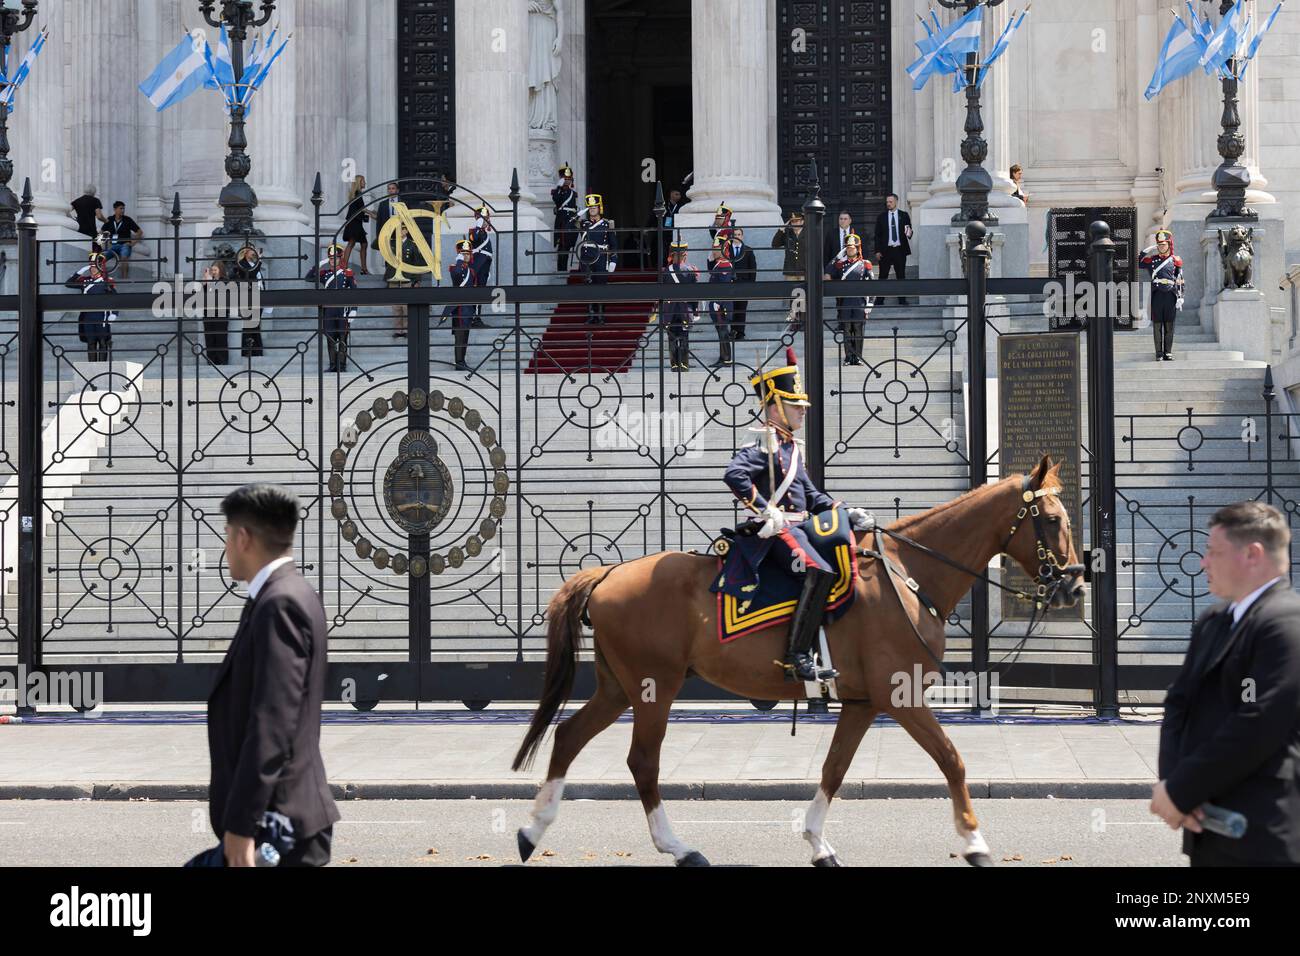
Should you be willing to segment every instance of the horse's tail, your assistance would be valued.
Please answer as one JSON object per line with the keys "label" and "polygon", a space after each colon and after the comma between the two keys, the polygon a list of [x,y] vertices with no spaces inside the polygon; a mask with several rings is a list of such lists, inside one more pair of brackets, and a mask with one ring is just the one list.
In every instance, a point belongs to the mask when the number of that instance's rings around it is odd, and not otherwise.
{"label": "horse's tail", "polygon": [[550,723],[569,700],[577,670],[577,655],[581,639],[581,621],[591,592],[609,570],[601,566],[577,572],[565,581],[548,604],[547,652],[542,693],[526,736],[512,763],[512,771],[530,768]]}

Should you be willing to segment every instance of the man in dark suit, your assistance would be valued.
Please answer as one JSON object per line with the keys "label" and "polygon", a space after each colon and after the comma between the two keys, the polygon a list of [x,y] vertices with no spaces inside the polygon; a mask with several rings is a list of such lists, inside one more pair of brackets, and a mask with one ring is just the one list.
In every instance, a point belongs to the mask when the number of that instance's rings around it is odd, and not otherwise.
{"label": "man in dark suit", "polygon": [[372,248],[379,250],[379,237],[387,221],[394,213],[393,204],[401,200],[399,193],[399,186],[395,181],[387,184],[387,196],[376,205],[376,219],[377,223],[374,237],[371,243]]}
{"label": "man in dark suit", "polygon": [[321,708],[325,688],[327,632],[322,600],[294,566],[291,550],[299,514],[299,501],[284,489],[268,485],[246,485],[229,494],[220,505],[226,520],[226,560],[232,579],[249,582],[248,599],[208,700],[208,735],[211,763],[210,820],[230,866],[254,866],[254,837],[266,810],[277,811],[291,820],[297,843],[279,865],[318,866],[329,862],[333,823],[341,818],[329,791],[319,748]]}
{"label": "man in dark suit", "polygon": [[[892,267],[896,279],[906,278],[906,261],[911,252],[909,239],[913,236],[909,213],[898,209],[898,195],[891,193],[886,198],[886,210],[877,217],[874,236],[875,248],[875,258],[880,267],[879,279],[888,279]],[[898,297],[898,304],[905,304],[905,297]]]}
{"label": "man in dark suit", "polygon": [[[1285,517],[1276,509],[1256,500],[1223,507],[1212,517],[1203,565],[1210,591],[1228,602],[1209,609],[1195,624],[1183,666],[1167,693],[1159,750],[1159,783],[1154,787],[1151,810],[1174,829],[1183,828],[1183,849],[1193,866],[1254,865],[1300,865],[1300,599],[1286,578],[1290,563],[1290,535]],[[1241,839],[1226,838],[1204,830],[1202,805],[1208,802],[1246,816],[1247,830]]]}
{"label": "man in dark suit", "polygon": [[847,238],[855,233],[850,213],[846,210],[841,210],[838,216],[837,223],[834,227],[826,229],[824,233],[822,262],[828,263],[840,256],[845,250]]}
{"label": "man in dark suit", "polygon": [[[757,282],[757,265],[755,251],[745,243],[743,228],[736,226],[732,233],[730,258],[734,268],[734,282]],[[734,340],[745,340],[745,324],[747,315],[748,300],[737,300],[733,302],[731,335]]]}

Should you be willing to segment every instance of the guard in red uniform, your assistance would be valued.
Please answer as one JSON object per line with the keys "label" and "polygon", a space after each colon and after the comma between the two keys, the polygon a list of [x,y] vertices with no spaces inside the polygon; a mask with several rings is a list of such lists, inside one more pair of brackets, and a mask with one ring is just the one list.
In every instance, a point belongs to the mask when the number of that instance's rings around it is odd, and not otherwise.
{"label": "guard in red uniform", "polygon": [[1173,253],[1173,234],[1165,229],[1156,232],[1156,245],[1143,250],[1139,263],[1140,268],[1149,272],[1152,280],[1151,301],[1151,316],[1156,360],[1173,361],[1172,347],[1176,316],[1183,306],[1184,284],[1181,258]]}

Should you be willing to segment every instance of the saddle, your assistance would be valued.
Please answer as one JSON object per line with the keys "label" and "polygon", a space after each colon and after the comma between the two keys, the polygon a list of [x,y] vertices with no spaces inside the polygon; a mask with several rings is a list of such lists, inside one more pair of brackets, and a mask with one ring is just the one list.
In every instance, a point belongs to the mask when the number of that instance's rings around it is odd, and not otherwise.
{"label": "saddle", "polygon": [[[778,561],[764,562],[773,540],[756,536],[761,523],[747,522],[735,528],[722,528],[713,550],[720,556],[720,572],[709,589],[718,596],[718,638],[722,642],[790,622],[802,588],[802,576]],[[841,507],[810,517],[798,525],[816,550],[837,573],[827,599],[824,622],[828,625],[848,611],[854,601],[857,570],[854,538],[846,507]]]}

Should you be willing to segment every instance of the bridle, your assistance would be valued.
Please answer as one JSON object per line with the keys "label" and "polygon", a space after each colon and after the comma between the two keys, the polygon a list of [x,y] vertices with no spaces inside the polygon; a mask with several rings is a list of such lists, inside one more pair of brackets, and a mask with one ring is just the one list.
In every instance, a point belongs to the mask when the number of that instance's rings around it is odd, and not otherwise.
{"label": "bridle", "polygon": [[1052,549],[1045,542],[1042,511],[1037,502],[1041,497],[1059,497],[1061,489],[1057,486],[1032,489],[1032,474],[1023,477],[1021,495],[1023,503],[1016,515],[1011,528],[999,550],[999,554],[1005,554],[1012,540],[1026,517],[1030,517],[1033,523],[1036,542],[1036,553],[1039,563],[1035,594],[1031,597],[1035,605],[1035,615],[1045,609],[1067,578],[1084,575],[1084,564],[1064,565]]}
{"label": "bridle", "polygon": [[[1085,566],[1081,564],[1063,564],[1052,548],[1047,545],[1039,499],[1060,496],[1059,486],[1033,488],[1033,475],[1027,473],[1022,480],[1021,492],[1022,504],[998,553],[1004,554],[1027,516],[1032,520],[1039,566],[1033,593],[1008,586],[991,578],[987,573],[970,568],[913,539],[875,524],[869,530],[875,532],[877,543],[876,550],[860,548],[857,554],[881,559],[888,572],[887,577],[898,577],[913,591],[932,617],[940,617],[937,607],[920,589],[919,584],[885,555],[881,535],[886,535],[972,577],[1009,593],[1014,597],[1033,603],[1034,607],[1024,635],[998,664],[1004,664],[1010,658],[1017,658],[1037,625],[1041,623],[1054,598],[1067,579],[1080,576],[1087,578]],[[943,671],[944,666],[929,647],[908,614],[914,634],[921,645]],[[894,589],[902,604],[902,596],[896,583]]]}

